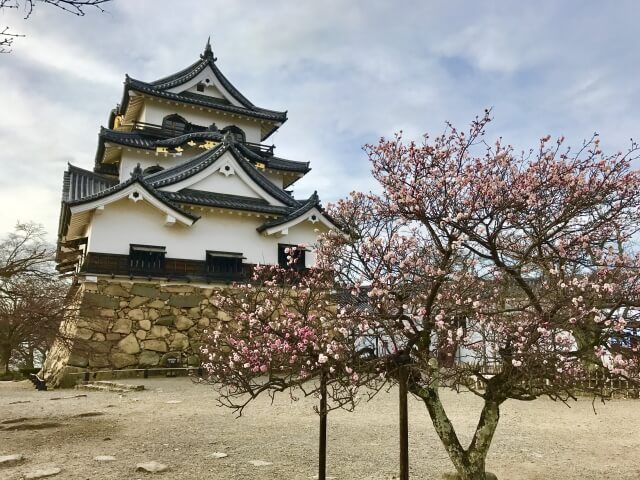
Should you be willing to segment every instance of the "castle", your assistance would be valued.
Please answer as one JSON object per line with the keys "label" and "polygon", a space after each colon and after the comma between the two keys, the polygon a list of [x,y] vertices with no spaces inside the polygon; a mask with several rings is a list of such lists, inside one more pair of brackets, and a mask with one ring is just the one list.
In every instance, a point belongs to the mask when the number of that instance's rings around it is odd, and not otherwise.
{"label": "castle", "polygon": [[160,368],[171,359],[173,365],[199,365],[199,336],[216,322],[234,321],[208,301],[213,289],[248,278],[254,264],[287,264],[286,249],[292,245],[307,245],[289,268],[304,269],[314,264],[313,246],[319,232],[335,227],[324,213],[316,193],[306,200],[296,200],[288,189],[310,170],[308,163],[276,157],[273,147],[262,143],[287,120],[287,113],[257,107],[239,92],[220,71],[209,41],[198,61],[177,73],[149,83],[126,76],[122,101],[110,114],[107,128],[101,128],[93,171],[69,165],[64,177],[58,236],[57,267],[60,273],[72,277],[72,306],[61,330],[62,335],[48,354],[42,374],[51,385],[67,384],[84,371]]}

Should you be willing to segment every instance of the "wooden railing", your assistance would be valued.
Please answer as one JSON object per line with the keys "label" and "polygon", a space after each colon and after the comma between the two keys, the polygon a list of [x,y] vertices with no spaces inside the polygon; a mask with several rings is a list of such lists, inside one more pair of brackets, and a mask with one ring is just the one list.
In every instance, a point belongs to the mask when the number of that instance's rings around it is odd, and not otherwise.
{"label": "wooden railing", "polygon": [[250,278],[254,264],[242,264],[242,272],[228,273],[216,273],[208,271],[207,262],[198,260],[171,258],[164,258],[164,267],[159,270],[155,269],[147,271],[132,266],[129,255],[90,252],[86,255],[80,271],[85,274],[98,274],[120,276],[169,279],[167,280],[178,279],[196,281],[213,282],[217,281],[226,282],[246,280]]}

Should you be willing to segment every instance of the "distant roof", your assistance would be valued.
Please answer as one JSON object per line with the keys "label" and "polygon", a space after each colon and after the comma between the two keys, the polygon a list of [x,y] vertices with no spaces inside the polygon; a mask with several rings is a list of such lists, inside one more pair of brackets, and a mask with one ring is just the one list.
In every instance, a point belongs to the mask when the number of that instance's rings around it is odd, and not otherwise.
{"label": "distant roof", "polygon": [[114,186],[119,183],[118,179],[106,176],[82,169],[78,167],[68,164],[68,170],[64,172],[63,185],[62,200],[66,202],[73,201],[96,194]]}
{"label": "distant roof", "polygon": [[[145,94],[189,104],[197,105],[270,121],[279,124],[284,123],[287,119],[287,112],[271,110],[257,107],[236,89],[217,67],[215,59],[209,40],[199,60],[188,67],[180,71],[155,81],[147,82],[131,78],[127,75],[125,79],[125,92],[121,103],[120,112],[126,110],[129,99],[129,91],[133,90]],[[191,80],[204,70],[208,65],[211,69],[216,78],[232,98],[242,106],[236,106],[222,99],[190,92],[173,93],[167,90],[183,84]],[[263,136],[263,140],[280,126],[279,125],[275,125]]]}
{"label": "distant roof", "polygon": [[[158,147],[174,147],[182,145],[191,140],[212,140],[222,142],[224,134],[212,131],[193,132],[166,139],[159,139],[136,131],[132,132],[126,132],[107,129],[102,127],[99,134],[100,142],[95,165],[99,165],[104,141],[142,149],[154,149]],[[238,151],[248,160],[252,163],[262,163],[270,169],[300,173],[306,173],[310,172],[309,162],[300,162],[286,159],[253,150],[245,144],[239,142],[235,144]]]}

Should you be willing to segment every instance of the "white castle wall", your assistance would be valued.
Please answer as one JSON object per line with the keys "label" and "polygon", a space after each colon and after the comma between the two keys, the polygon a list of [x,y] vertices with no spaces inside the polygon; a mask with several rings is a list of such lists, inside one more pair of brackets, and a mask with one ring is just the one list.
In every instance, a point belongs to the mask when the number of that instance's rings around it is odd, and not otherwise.
{"label": "white castle wall", "polygon": [[[267,220],[263,217],[246,214],[241,215],[208,211],[195,211],[201,217],[193,226],[187,227],[177,224],[170,227],[165,226],[165,214],[143,201],[134,202],[128,199],[124,199],[105,206],[104,211],[93,218],[87,251],[129,255],[129,244],[138,244],[166,246],[166,257],[199,260],[204,260],[206,250],[241,252],[246,258],[245,263],[260,263],[277,264],[277,243],[314,245],[317,237],[316,228],[323,228],[319,223],[313,224],[306,220],[290,229],[287,236],[265,236],[257,232],[256,228]],[[307,256],[306,266],[312,266],[316,259],[311,251]]]}

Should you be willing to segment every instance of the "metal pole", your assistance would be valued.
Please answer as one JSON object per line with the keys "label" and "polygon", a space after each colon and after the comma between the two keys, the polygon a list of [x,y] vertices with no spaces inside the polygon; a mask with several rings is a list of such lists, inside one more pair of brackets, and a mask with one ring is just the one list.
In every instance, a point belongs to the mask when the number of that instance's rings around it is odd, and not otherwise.
{"label": "metal pole", "polygon": [[326,480],[326,460],[327,438],[327,396],[326,373],[323,371],[320,378],[320,420],[319,443],[319,455],[318,476],[318,480]]}
{"label": "metal pole", "polygon": [[407,386],[408,374],[406,366],[400,366],[399,371],[399,439],[400,447],[399,451],[400,455],[400,467],[399,480],[409,480],[409,463],[408,440],[408,418],[407,395]]}

